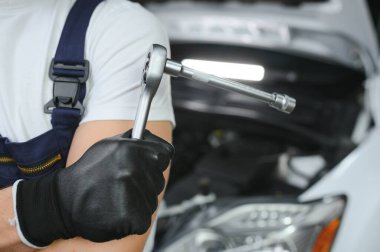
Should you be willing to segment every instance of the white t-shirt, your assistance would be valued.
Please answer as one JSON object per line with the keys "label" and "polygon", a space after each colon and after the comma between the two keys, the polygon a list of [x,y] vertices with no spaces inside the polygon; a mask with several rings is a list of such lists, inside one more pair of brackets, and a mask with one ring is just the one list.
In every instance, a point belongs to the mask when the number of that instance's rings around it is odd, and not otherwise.
{"label": "white t-shirt", "polygon": [[[50,119],[51,115],[43,113],[43,107],[52,97],[53,84],[48,75],[49,64],[54,56],[66,18],[75,0],[0,0],[0,134],[8,138],[12,141],[25,141],[37,136],[51,129]],[[87,93],[84,105],[86,109],[82,122],[98,120],[134,120],[141,89],[141,76],[146,54],[151,44],[156,43],[169,47],[167,35],[157,19],[138,4],[123,0],[108,0],[101,3],[94,12],[86,35],[85,58],[90,61],[91,67],[90,77],[87,83]],[[164,120],[171,121],[174,125],[174,119],[171,98],[169,77],[164,77],[151,108],[149,120]]]}

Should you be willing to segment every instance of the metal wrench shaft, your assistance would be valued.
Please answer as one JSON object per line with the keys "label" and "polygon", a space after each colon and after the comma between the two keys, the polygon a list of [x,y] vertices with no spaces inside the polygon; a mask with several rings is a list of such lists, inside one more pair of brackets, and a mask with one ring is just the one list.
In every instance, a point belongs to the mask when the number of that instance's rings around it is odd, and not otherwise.
{"label": "metal wrench shaft", "polygon": [[171,60],[166,60],[165,73],[166,73],[175,77],[182,77],[194,80],[216,87],[250,96],[268,104],[272,107],[282,112],[291,113],[294,109],[296,105],[296,100],[288,96],[275,93],[271,94],[240,83],[235,81],[230,80],[217,77],[212,75],[197,71],[193,69],[186,67],[181,64]]}

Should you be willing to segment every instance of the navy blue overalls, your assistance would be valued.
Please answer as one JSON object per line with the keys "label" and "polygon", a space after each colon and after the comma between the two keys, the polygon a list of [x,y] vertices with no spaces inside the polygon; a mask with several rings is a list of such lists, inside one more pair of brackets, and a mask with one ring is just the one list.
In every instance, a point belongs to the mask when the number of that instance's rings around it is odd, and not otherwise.
{"label": "navy blue overalls", "polygon": [[80,122],[83,111],[82,103],[86,92],[86,83],[89,73],[89,62],[84,59],[85,43],[86,32],[93,12],[98,5],[103,0],[77,0],[70,11],[65,24],[58,46],[55,56],[52,61],[50,66],[49,75],[53,82],[53,98],[45,107],[45,112],[52,114],[51,122],[52,126],[51,130],[29,141],[22,143],[15,143],[0,135],[0,188],[12,185],[17,180],[22,179],[27,180],[46,175],[58,169],[64,168],[66,163],[68,153],[74,133]]}

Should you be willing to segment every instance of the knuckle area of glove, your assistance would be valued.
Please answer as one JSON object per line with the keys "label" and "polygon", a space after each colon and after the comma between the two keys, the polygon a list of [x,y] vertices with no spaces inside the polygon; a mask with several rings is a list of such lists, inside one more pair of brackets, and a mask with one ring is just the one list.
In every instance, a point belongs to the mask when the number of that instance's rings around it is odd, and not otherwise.
{"label": "knuckle area of glove", "polygon": [[102,206],[103,210],[97,210],[93,209],[89,212],[93,214],[86,214],[87,211],[81,211],[81,215],[78,219],[77,217],[75,225],[79,230],[83,230],[83,234],[90,233],[100,237],[110,236],[114,239],[133,234],[142,234],[146,232],[150,225],[152,214],[144,207],[134,202],[128,202],[129,204],[125,207],[110,206],[104,205]]}
{"label": "knuckle area of glove", "polygon": [[163,173],[159,171],[160,172],[154,172],[150,173],[148,178],[150,183],[152,183],[154,185],[157,196],[158,195],[163,191],[165,184],[165,179]]}
{"label": "knuckle area of glove", "polygon": [[133,224],[134,228],[132,232],[134,233],[132,234],[140,235],[145,234],[148,230],[150,228],[151,224],[152,215],[149,215],[149,218],[135,219]]}

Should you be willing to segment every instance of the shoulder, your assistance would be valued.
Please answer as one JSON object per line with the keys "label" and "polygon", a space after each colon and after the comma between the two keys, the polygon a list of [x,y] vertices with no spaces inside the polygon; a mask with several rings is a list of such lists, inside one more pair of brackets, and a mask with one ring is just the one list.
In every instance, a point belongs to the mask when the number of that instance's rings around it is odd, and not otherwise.
{"label": "shoulder", "polygon": [[[141,91],[141,78],[148,50],[152,44],[160,44],[166,47],[170,53],[169,39],[165,30],[157,18],[138,4],[123,0],[107,0],[100,4],[92,16],[86,37],[86,58],[91,62],[91,72],[87,87],[87,94],[85,102],[86,110],[83,122],[99,120],[133,120]],[[174,122],[171,100],[170,87],[170,80],[167,76],[162,82],[153,102],[150,116],[151,120],[165,120]]]}
{"label": "shoulder", "polygon": [[158,19],[151,13],[139,4],[124,0],[107,0],[100,4],[93,14],[87,33],[86,40],[86,54],[89,60],[96,62],[100,68],[111,62],[120,64],[122,59],[124,65],[131,64],[135,64],[144,57],[152,44],[160,44],[170,49],[169,42],[167,33],[164,27]]}
{"label": "shoulder", "polygon": [[157,18],[151,13],[140,5],[140,4],[124,0],[107,0],[100,4],[93,15],[89,30],[90,35],[106,38],[132,42],[144,38],[143,40],[159,40],[155,42],[167,43],[167,34],[163,26]]}
{"label": "shoulder", "polygon": [[127,0],[105,0],[100,4],[98,8],[99,10],[99,14],[103,13],[104,14],[110,13],[115,14],[125,15],[126,14],[135,15],[139,15],[137,16],[143,15],[142,18],[149,17],[153,17],[153,15],[138,3],[129,1]]}

